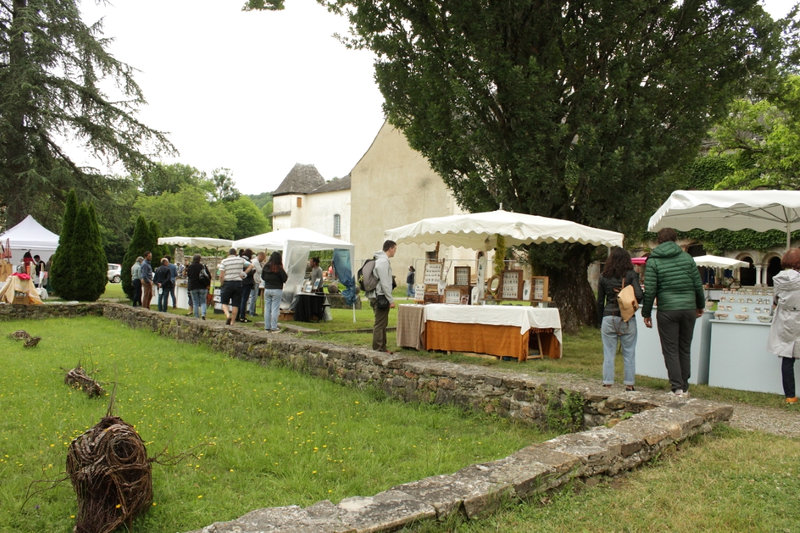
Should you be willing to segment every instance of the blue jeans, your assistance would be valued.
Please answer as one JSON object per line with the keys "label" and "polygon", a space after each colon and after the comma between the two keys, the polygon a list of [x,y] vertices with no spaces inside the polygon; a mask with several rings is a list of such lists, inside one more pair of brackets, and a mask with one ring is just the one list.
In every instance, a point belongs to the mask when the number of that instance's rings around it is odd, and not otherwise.
{"label": "blue jeans", "polygon": [[637,335],[636,316],[632,317],[626,324],[619,316],[604,316],[602,321],[601,332],[604,356],[603,369],[603,384],[613,384],[615,376],[615,360],[618,344],[621,345],[624,369],[624,376],[623,381],[625,385],[635,385],[635,350]]}
{"label": "blue jeans", "polygon": [[205,317],[207,308],[206,303],[206,297],[208,292],[208,288],[203,288],[199,289],[194,289],[189,292],[191,296],[194,315],[196,318]]}
{"label": "blue jeans", "polygon": [[250,295],[249,308],[249,312],[252,317],[256,314],[256,306],[259,290],[259,286],[254,286],[252,290]]}
{"label": "blue jeans", "polygon": [[282,289],[264,289],[264,321],[266,330],[277,330],[278,317],[280,312],[280,308]]}
{"label": "blue jeans", "polygon": [[168,308],[168,302],[170,294],[170,288],[161,288],[158,297],[158,310],[162,312],[167,312]]}

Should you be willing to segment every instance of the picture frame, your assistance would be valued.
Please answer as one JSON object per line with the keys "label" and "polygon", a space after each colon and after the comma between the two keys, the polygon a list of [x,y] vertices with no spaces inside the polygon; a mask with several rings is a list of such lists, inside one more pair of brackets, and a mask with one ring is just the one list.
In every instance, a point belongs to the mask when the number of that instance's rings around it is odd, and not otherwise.
{"label": "picture frame", "polygon": [[531,293],[530,300],[533,302],[550,302],[549,291],[549,276],[533,276],[531,279]]}
{"label": "picture frame", "polygon": [[523,278],[523,270],[507,270],[502,272],[500,292],[502,299],[519,300],[522,298]]}
{"label": "picture frame", "polygon": [[426,262],[423,275],[423,281],[425,285],[437,285],[441,278],[443,264],[436,262]]}
{"label": "picture frame", "polygon": [[449,304],[469,304],[469,287],[456,285],[452,285],[445,288],[444,295],[444,303]]}
{"label": "picture frame", "polygon": [[454,266],[454,285],[459,286],[469,286],[471,277],[471,266]]}

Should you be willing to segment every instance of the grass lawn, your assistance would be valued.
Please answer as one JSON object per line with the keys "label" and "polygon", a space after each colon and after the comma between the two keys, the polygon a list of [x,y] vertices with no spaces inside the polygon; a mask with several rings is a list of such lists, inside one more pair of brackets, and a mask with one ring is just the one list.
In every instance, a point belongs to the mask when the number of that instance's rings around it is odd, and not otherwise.
{"label": "grass lawn", "polygon": [[[722,425],[711,434],[696,437],[690,445],[684,444],[663,454],[648,466],[613,479],[590,480],[587,484],[577,482],[568,488],[524,505],[512,505],[487,519],[465,523],[455,520],[448,523],[420,525],[409,530],[429,532],[643,531],[797,531],[800,523],[800,508],[796,502],[800,489],[800,440],[732,429]],[[468,355],[408,351],[419,355],[478,365],[512,369],[519,372],[571,373],[599,380],[601,375],[602,353],[599,330],[585,327],[576,334],[564,335],[563,359],[557,360],[531,360],[521,364]],[[351,310],[333,310],[333,322],[312,325],[322,332],[314,336],[330,341],[366,346],[371,342],[371,333],[351,331],[372,328],[372,312],[368,306],[356,313],[357,323],[353,324]],[[800,416],[800,408],[786,406],[779,395],[736,391],[705,386],[692,386],[692,395],[719,401],[732,401],[791,410]],[[637,386],[666,390],[666,381],[637,376]],[[396,349],[394,334],[389,334],[390,349]],[[390,315],[390,326],[394,326],[397,314],[393,311]],[[256,323],[234,327],[260,327]]]}
{"label": "grass lawn", "polygon": [[[165,450],[170,458],[183,457],[174,465],[153,465],[154,500],[152,509],[133,524],[137,532],[185,531],[239,516],[260,506],[307,505],[326,499],[337,501],[348,496],[374,494],[396,484],[456,470],[473,463],[502,457],[532,442],[553,437],[505,420],[435,406],[406,404],[386,399],[376,391],[359,391],[282,368],[237,360],[202,346],[180,343],[143,330],[134,330],[102,317],[3,322],[0,328],[0,352],[5,370],[0,377],[0,490],[0,531],[72,532],[77,501],[68,480],[36,494],[23,506],[27,489],[42,490],[49,485],[33,482],[64,479],[67,448],[71,440],[99,421],[108,408],[109,397],[91,399],[64,384],[64,373],[79,363],[105,384],[109,393],[116,382],[114,413],[135,427],[145,441],[151,458]],[[6,334],[21,328],[43,338],[35,349],[26,349]]]}

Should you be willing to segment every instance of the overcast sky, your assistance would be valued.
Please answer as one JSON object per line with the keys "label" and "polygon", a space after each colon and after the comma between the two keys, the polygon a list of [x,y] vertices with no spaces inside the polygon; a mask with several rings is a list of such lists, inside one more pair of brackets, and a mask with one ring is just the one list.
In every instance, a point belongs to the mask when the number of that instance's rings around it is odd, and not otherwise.
{"label": "overcast sky", "polygon": [[[180,162],[210,173],[217,167],[229,168],[239,190],[249,195],[274,190],[296,163],[314,164],[326,180],[346,175],[369,147],[383,122],[382,97],[373,80],[372,57],[369,52],[348,50],[331,35],[346,32],[346,20],[331,14],[313,0],[286,0],[286,10],[275,12],[241,12],[245,0],[111,0],[108,6],[96,5],[95,0],[84,0],[81,4],[85,22],[92,23],[103,17],[104,35],[114,39],[108,49],[120,60],[138,69],[136,78],[149,104],[140,110],[140,119],[150,127],[166,132],[181,155],[167,162]],[[765,4],[774,17],[786,14],[793,0],[767,0]]]}

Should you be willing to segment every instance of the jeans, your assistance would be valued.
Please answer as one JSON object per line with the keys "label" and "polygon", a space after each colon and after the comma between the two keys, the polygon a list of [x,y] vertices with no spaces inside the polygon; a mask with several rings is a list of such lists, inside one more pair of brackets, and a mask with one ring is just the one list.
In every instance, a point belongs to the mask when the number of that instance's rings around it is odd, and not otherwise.
{"label": "jeans", "polygon": [[665,364],[672,391],[688,391],[691,368],[691,345],[695,323],[697,318],[695,310],[657,310],[657,326]]}
{"label": "jeans", "polygon": [[251,291],[249,305],[249,314],[253,317],[256,313],[256,308],[257,300],[259,292],[259,286],[254,286]]}
{"label": "jeans", "polygon": [[190,293],[194,315],[196,318],[205,317],[207,308],[206,307],[206,297],[208,292],[208,288],[202,288],[200,289],[193,289]]}
{"label": "jeans", "polygon": [[280,311],[280,305],[281,301],[282,289],[264,289],[264,322],[266,330],[278,330],[278,319]]}
{"label": "jeans", "polygon": [[619,316],[604,316],[602,321],[601,332],[604,356],[603,367],[603,384],[613,384],[615,376],[615,359],[617,351],[618,343],[621,347],[624,369],[623,384],[628,385],[635,385],[635,350],[637,334],[636,316],[632,317],[626,324]]}
{"label": "jeans", "polygon": [[160,288],[158,298],[158,310],[163,312],[167,312],[168,308],[168,304],[170,293],[170,288]]}
{"label": "jeans", "polygon": [[170,297],[171,295],[173,309],[176,308],[176,297],[174,281],[173,280],[173,285],[168,289],[169,293]]}

